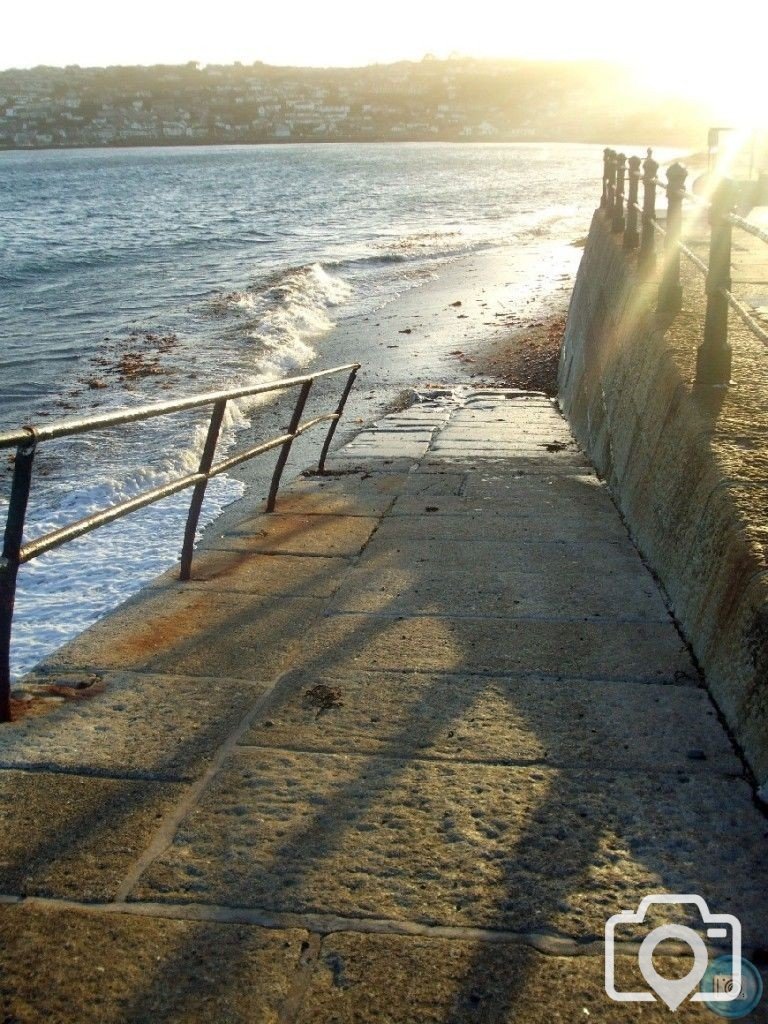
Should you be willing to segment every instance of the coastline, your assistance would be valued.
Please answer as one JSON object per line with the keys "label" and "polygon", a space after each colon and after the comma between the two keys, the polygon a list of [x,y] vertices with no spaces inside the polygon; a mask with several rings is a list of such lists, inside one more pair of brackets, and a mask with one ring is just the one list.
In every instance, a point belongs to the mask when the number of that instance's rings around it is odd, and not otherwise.
{"label": "coastline", "polygon": [[[552,327],[564,317],[582,250],[569,243],[544,241],[467,255],[443,265],[432,279],[399,294],[370,315],[342,316],[328,333],[311,340],[318,356],[296,374],[358,361],[362,366],[333,441],[336,449],[388,412],[414,401],[417,392],[468,384],[493,385],[502,382],[514,361],[528,355],[527,338],[552,335]],[[274,462],[273,458],[245,463],[230,474],[244,484],[244,493],[209,523],[198,542],[201,548],[247,514],[263,505]],[[252,423],[239,434],[238,447],[258,442],[286,424],[293,398],[257,411]],[[286,484],[317,461],[323,435],[316,433],[303,436],[293,447],[283,478]],[[338,384],[328,383],[318,388],[317,404],[311,414],[334,408]],[[559,348],[559,335],[548,343]]]}
{"label": "coastline", "polygon": [[[568,243],[534,238],[522,244],[468,254],[436,267],[432,277],[388,299],[374,312],[351,314],[341,305],[328,311],[336,323],[325,333],[308,338],[316,354],[305,366],[297,366],[292,376],[354,362],[363,364],[334,440],[334,448],[344,444],[370,424],[396,408],[406,407],[433,388],[500,383],[498,361],[502,354],[518,353],[523,332],[564,306],[581,252]],[[153,561],[150,574],[137,574],[99,597],[92,615],[78,616],[77,622],[56,619],[55,637],[43,639],[35,633],[35,616],[16,628],[16,679],[21,679],[35,664],[148,585],[158,575],[178,564],[185,512],[180,505],[173,534],[178,540],[162,559],[148,540],[138,514],[129,519],[137,546]],[[215,491],[209,496],[197,547],[202,549],[248,515],[262,510],[276,460],[272,456],[245,463],[227,475],[241,495],[224,505]],[[296,396],[290,393],[253,411],[229,454],[285,432]],[[320,428],[296,440],[282,478],[285,485],[316,463],[325,435]],[[339,395],[339,378],[315,384],[304,418],[335,410]],[[20,591],[17,604],[21,616],[26,602],[39,602],[38,590]],[[73,577],[96,595],[89,577]]]}

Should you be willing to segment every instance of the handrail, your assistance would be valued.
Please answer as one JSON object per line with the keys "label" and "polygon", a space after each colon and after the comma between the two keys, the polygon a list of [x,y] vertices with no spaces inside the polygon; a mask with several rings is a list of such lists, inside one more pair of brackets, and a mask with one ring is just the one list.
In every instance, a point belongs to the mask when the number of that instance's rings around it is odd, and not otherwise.
{"label": "handrail", "polygon": [[724,294],[730,306],[756,337],[768,348],[768,331],[761,327],[756,323],[753,315],[746,306],[737,299],[730,291],[725,289]]}
{"label": "handrail", "polygon": [[768,233],[756,225],[737,215],[732,212],[728,215],[728,219],[731,224],[743,230],[747,233],[755,237],[768,244]]}
{"label": "handrail", "polygon": [[[666,182],[658,176],[659,166],[648,149],[646,161],[607,149],[603,151],[603,186],[600,206],[613,232],[623,232],[623,248],[630,250],[640,246],[640,268],[649,271],[655,264],[655,234],[664,238],[664,262],[657,309],[672,315],[681,309],[680,255],[685,256],[706,278],[707,302],[703,343],[698,349],[696,386],[725,386],[730,382],[731,349],[727,342],[728,310],[732,309],[760,342],[768,347],[768,331],[760,324],[752,311],[733,295],[731,275],[731,230],[735,227],[768,244],[768,231],[734,213],[735,198],[734,183],[726,178],[719,182],[710,199],[696,194],[685,188],[686,168],[675,162],[667,169]],[[706,211],[711,228],[708,262],[696,254],[682,239],[682,205],[685,200]],[[657,221],[655,212],[656,188],[664,188],[667,200],[667,220],[663,229]],[[629,164],[629,186],[626,222],[623,213],[625,168]],[[643,203],[637,201],[640,181],[644,188]],[[642,219],[642,237],[637,229],[638,214]]]}
{"label": "handrail", "polygon": [[[318,463],[318,472],[322,473],[331,443],[361,364],[352,363],[311,374],[225,391],[214,391],[89,417],[73,418],[39,426],[28,425],[0,434],[0,449],[17,448],[0,567],[0,722],[10,721],[10,647],[18,571],[20,566],[49,551],[131,513],[190,487],[194,488],[186,521],[179,579],[190,579],[196,532],[208,481],[246,461],[276,448],[280,448],[266,504],[266,512],[273,512],[282,475],[294,440],[320,423],[329,423]],[[24,543],[23,539],[25,519],[32,481],[32,468],[38,445],[47,441],[209,406],[213,406],[198,470],[151,489]],[[214,458],[227,404],[231,400],[289,390],[296,387],[300,389],[290,423],[283,434],[215,463]],[[316,381],[346,372],[347,378],[335,411],[317,415],[305,421],[301,419],[311,388]]]}
{"label": "handrail", "polygon": [[91,430],[120,425],[196,408],[223,400],[234,400],[289,389],[310,380],[315,381],[354,368],[359,368],[360,364],[349,364],[310,374],[224,391],[205,392],[179,399],[145,405],[95,416],[67,419],[35,427],[23,426],[14,431],[0,433],[0,448],[12,447],[29,440],[29,431],[34,429],[36,440],[41,441],[87,432]]}

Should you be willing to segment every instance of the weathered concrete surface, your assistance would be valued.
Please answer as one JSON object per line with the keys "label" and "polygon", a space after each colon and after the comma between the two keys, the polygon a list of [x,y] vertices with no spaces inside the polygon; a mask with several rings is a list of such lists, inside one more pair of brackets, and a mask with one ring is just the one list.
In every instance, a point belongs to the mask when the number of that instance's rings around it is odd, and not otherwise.
{"label": "weathered concrete surface", "polygon": [[[467,1020],[500,1024],[573,1024],[577,1021],[594,1021],[606,1024],[641,1021],[650,1024],[668,1024],[670,1019],[707,1024],[718,1018],[702,1004],[685,1003],[673,1018],[665,1005],[641,1003],[610,1004],[604,998],[602,957],[548,955],[524,946],[394,936],[345,934],[328,936],[324,941],[297,1024],[435,1024],[464,1024]],[[616,980],[621,991],[645,990],[636,955],[617,957]],[[691,969],[689,958],[682,958],[684,965],[660,956],[657,969],[668,977],[681,977]],[[745,1020],[765,1022],[768,1017],[758,1012]]]}
{"label": "weathered concrete surface", "polygon": [[[32,767],[111,776],[180,780],[200,775],[209,765],[215,751],[239,723],[265,688],[236,678],[176,676],[126,672],[106,672],[98,676],[82,673],[30,676],[25,682],[24,690],[33,703],[48,700],[62,704],[57,714],[28,715],[8,730],[0,730],[0,767]],[[52,677],[55,681],[57,695],[72,688],[72,697],[50,696]]]}
{"label": "weathered concrete surface", "polygon": [[208,549],[196,553],[192,567],[191,578],[180,587],[178,566],[159,577],[150,585],[170,593],[179,590],[202,590],[210,592],[236,592],[268,595],[273,599],[291,597],[311,597],[328,598],[339,588],[340,580],[352,562],[339,557],[324,558],[295,556],[291,559],[290,573],[286,572],[285,559],[271,555],[260,555],[232,549]]}
{"label": "weathered concrete surface", "polygon": [[733,388],[707,396],[692,391],[697,346],[701,345],[705,302],[703,278],[683,260],[684,308],[670,324],[653,314],[657,283],[641,283],[632,256],[627,256],[599,213],[594,218],[571,305],[560,367],[560,397],[575,434],[609,483],[637,543],[664,584],[677,617],[707,675],[709,687],[761,784],[768,784],[768,572],[766,560],[766,513],[768,509],[768,462],[765,455],[765,395],[768,384],[768,364],[763,346],[732,316],[729,329],[733,352]]}
{"label": "weathered concrete surface", "polygon": [[112,899],[125,872],[149,841],[163,816],[169,812],[181,795],[181,787],[176,784],[117,779],[93,778],[86,775],[3,770],[0,778],[0,892],[76,898],[87,902]]}
{"label": "weathered concrete surface", "polygon": [[[43,662],[39,669],[54,680],[59,673],[90,669],[122,669],[171,675],[220,676],[258,682],[271,680],[290,663],[290,653],[301,641],[300,630],[322,615],[326,601],[318,598],[291,598],[275,603],[269,595],[211,591],[178,586],[172,591],[152,587],[141,592],[114,613],[97,623]],[[211,643],[211,635],[217,638],[216,646]],[[316,559],[321,569],[324,559]]]}
{"label": "weathered concrete surface", "polygon": [[[549,929],[573,937],[600,937],[611,907],[635,906],[661,883],[669,891],[707,893],[710,902],[740,916],[748,945],[760,940],[768,909],[757,836],[764,837],[765,827],[744,781],[699,773],[558,769],[321,754],[247,750],[232,759],[176,833],[173,843],[147,870],[131,896],[139,900],[221,904],[300,914],[330,911],[347,918],[369,917],[468,927],[473,926],[523,933]],[[725,828],[729,836],[729,870],[711,853],[712,835]]]}
{"label": "weathered concrete surface", "polygon": [[[657,1004],[615,1005],[603,992],[602,934],[607,918],[654,893],[700,892],[713,910],[740,916],[747,950],[768,946],[768,894],[762,876],[768,832],[742,768],[651,576],[625,535],[606,488],[573,446],[562,418],[547,399],[518,393],[466,392],[418,407],[334,458],[338,476],[304,478],[284,490],[278,515],[226,520],[220,536],[210,533],[186,585],[169,573],[41,666],[24,684],[30,715],[0,733],[0,994],[8,1021],[278,1021],[391,1021],[396,1024],[540,1021],[668,1019]],[[636,985],[636,946],[624,945],[618,969],[625,985]],[[686,974],[685,946],[669,952],[669,975]],[[702,933],[703,923],[674,908],[649,923],[685,919]],[[686,1004],[677,1019],[708,1020],[710,1011]],[[459,442],[469,448],[481,432],[484,449],[453,459]],[[639,943],[637,928],[622,939]]]}
{"label": "weathered concrete surface", "polygon": [[275,554],[318,555],[323,557],[352,556],[360,553],[378,523],[378,519],[373,517],[328,515],[315,514],[306,516],[277,513],[272,515],[263,515],[244,520],[235,530],[215,542],[217,547]]}
{"label": "weathered concrete surface", "polygon": [[391,615],[430,615],[451,614],[508,618],[562,618],[567,619],[622,618],[626,620],[667,621],[667,611],[657,589],[646,573],[610,570],[601,561],[602,575],[596,578],[592,559],[580,563],[574,560],[527,561],[512,569],[490,567],[469,581],[466,577],[466,562],[445,564],[440,571],[433,563],[391,558],[386,555],[370,559],[350,570],[331,606],[334,611],[355,612],[379,612]]}
{"label": "weathered concrete surface", "polygon": [[278,1024],[291,993],[308,935],[302,930],[277,931],[201,922],[105,915],[51,906],[0,906],[0,1005],[9,1024],[103,1024],[117,1020],[139,1024],[235,1024]]}
{"label": "weathered concrete surface", "polygon": [[696,677],[687,652],[671,624],[580,621],[500,620],[493,618],[417,616],[412,618],[346,614],[326,619],[304,637],[303,663],[317,670],[341,670],[372,669],[422,671],[505,673],[527,672],[576,677],[695,684]]}
{"label": "weathered concrete surface", "polygon": [[[634,770],[732,773],[740,776],[742,769],[717,721],[710,701],[702,689],[567,679],[489,677],[413,673],[391,676],[363,671],[356,675],[285,677],[240,743],[247,745],[348,754],[371,754],[399,758],[406,752],[415,757],[516,764],[545,763],[556,766],[618,768],[632,766]],[[313,695],[318,684],[339,694],[331,707],[319,707]]]}

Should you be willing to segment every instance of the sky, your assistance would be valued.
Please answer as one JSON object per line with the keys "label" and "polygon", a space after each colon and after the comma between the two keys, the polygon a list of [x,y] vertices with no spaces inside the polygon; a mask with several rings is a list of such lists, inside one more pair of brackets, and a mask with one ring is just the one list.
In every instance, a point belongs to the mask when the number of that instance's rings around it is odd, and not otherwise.
{"label": "sky", "polygon": [[768,27],[768,6],[761,0],[731,0],[716,11],[679,0],[674,4],[618,2],[611,0],[480,0],[460,4],[447,0],[353,0],[221,0],[203,5],[190,0],[133,0],[129,3],[108,4],[101,0],[33,0],[5,5],[0,43],[0,68],[33,66],[37,64],[96,66],[116,64],[265,62],[278,65],[351,66],[460,53],[468,56],[537,59],[598,59],[627,63],[639,70],[649,84],[708,99],[719,96],[728,107],[739,94],[755,110],[763,105],[761,73]]}

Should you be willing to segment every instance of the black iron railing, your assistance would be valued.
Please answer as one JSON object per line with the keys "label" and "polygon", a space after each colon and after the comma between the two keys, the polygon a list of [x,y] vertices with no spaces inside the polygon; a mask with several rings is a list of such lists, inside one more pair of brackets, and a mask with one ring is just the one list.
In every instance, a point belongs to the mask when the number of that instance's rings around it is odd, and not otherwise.
{"label": "black iron railing", "polygon": [[[658,295],[658,311],[672,315],[682,307],[681,260],[682,255],[705,276],[707,299],[703,340],[697,352],[696,383],[699,387],[725,387],[731,382],[732,354],[728,339],[729,308],[735,312],[756,338],[768,347],[768,333],[750,309],[733,294],[731,274],[731,235],[735,227],[768,244],[768,233],[735,213],[737,190],[735,182],[727,178],[719,180],[709,200],[685,189],[687,169],[676,161],[668,168],[665,182],[658,177],[659,166],[648,149],[646,160],[605,149],[601,200],[600,205],[614,232],[623,234],[623,245],[627,250],[639,249],[639,266],[646,272],[656,265],[656,235],[664,239],[663,263]],[[683,202],[691,202],[706,211],[710,228],[708,261],[703,260],[682,240]],[[656,219],[656,188],[665,189],[667,203],[666,222],[663,228]],[[643,202],[639,203],[639,187],[643,185]],[[628,177],[628,194],[625,201],[625,181]]]}
{"label": "black iron railing", "polygon": [[[15,448],[14,469],[0,567],[0,722],[10,721],[10,648],[17,579],[19,567],[44,553],[140,509],[188,488],[194,488],[187,517],[181,556],[180,579],[190,579],[195,537],[208,481],[259,455],[280,447],[266,503],[266,512],[273,512],[283,471],[295,439],[320,423],[329,423],[317,469],[322,474],[332,439],[361,364],[348,364],[313,374],[280,380],[245,388],[199,394],[180,399],[89,417],[65,420],[41,426],[25,426],[10,432],[0,433],[0,449]],[[25,543],[23,537],[35,456],[40,443],[140,421],[212,405],[208,430],[197,472],[183,476]],[[300,389],[291,419],[285,433],[214,464],[215,453],[228,401],[294,389]],[[314,382],[337,374],[347,374],[346,381],[336,409],[302,422],[301,418]]]}

